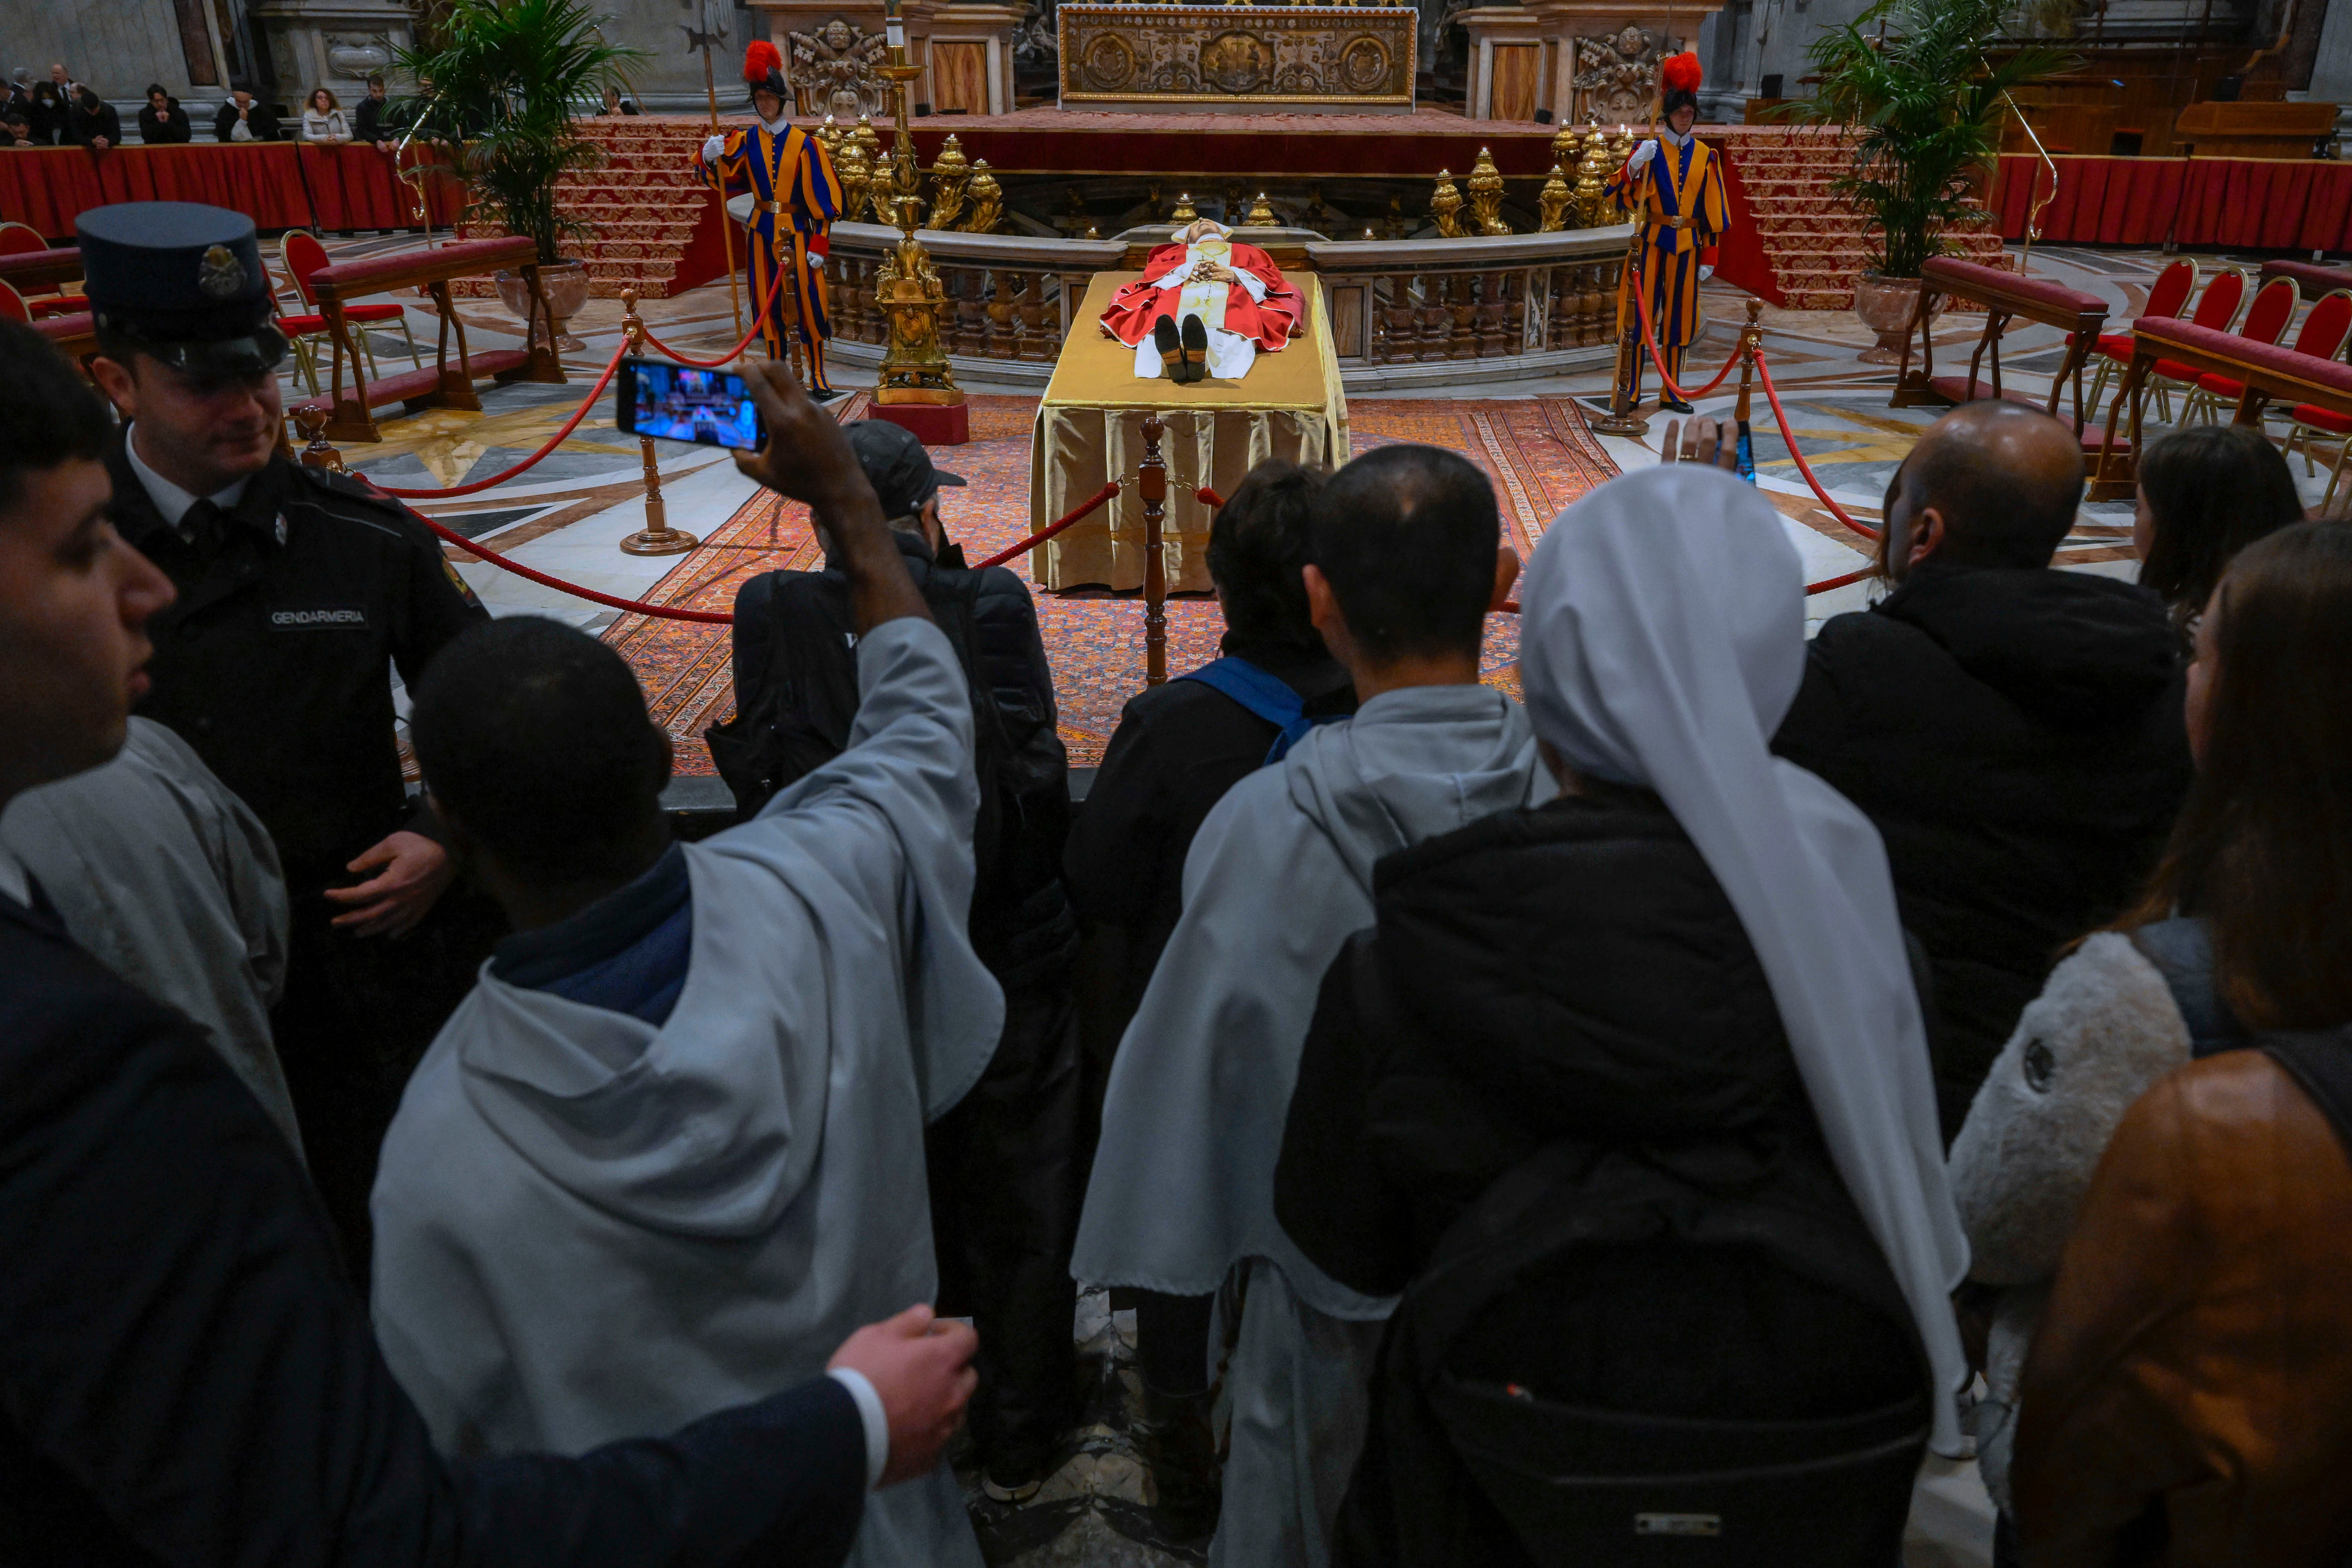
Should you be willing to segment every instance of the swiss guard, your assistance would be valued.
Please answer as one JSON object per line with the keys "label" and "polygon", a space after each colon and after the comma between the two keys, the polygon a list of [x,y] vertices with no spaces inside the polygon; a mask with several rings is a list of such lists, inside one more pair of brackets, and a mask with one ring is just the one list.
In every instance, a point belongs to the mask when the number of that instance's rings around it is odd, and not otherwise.
{"label": "swiss guard", "polygon": [[795,328],[806,356],[805,385],[821,401],[836,395],[824,372],[824,345],[829,335],[823,276],[829,226],[844,205],[844,191],[823,145],[809,132],[793,125],[787,117],[792,100],[782,77],[782,58],[774,44],[763,39],[750,43],[743,66],[758,125],[708,138],[696,158],[700,181],[726,198],[749,193],[755,204],[748,229],[752,296],[756,306],[766,300],[779,268],[787,274],[785,284],[758,324],[770,359],[786,358],[785,332]]}
{"label": "swiss guard", "polygon": [[[1717,243],[1728,226],[1727,201],[1717,154],[1693,134],[1703,69],[1696,54],[1685,52],[1664,60],[1661,68],[1663,121],[1653,138],[1641,143],[1605,190],[1619,210],[1640,215],[1645,229],[1641,248],[1641,304],[1650,319],[1660,355],[1671,381],[1682,384],[1685,352],[1701,330],[1698,305],[1702,251]],[[1660,408],[1687,414],[1692,407],[1668,389],[1661,390]]]}

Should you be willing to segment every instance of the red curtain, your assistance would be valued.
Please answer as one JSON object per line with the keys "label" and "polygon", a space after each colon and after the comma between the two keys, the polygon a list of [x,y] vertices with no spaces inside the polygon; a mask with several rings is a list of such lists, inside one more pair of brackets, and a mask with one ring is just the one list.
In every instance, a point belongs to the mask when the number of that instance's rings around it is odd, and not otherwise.
{"label": "red curtain", "polygon": [[[14,152],[0,156],[0,217],[25,223],[54,240],[70,241],[77,215],[92,207],[131,201],[170,200],[203,203],[247,214],[264,231],[309,226],[326,231],[415,226],[415,187],[394,178],[392,157],[366,144],[270,143],[118,147],[100,153],[72,147]],[[425,176],[435,227],[449,227],[462,201],[453,180],[437,171]]]}
{"label": "red curtain", "polygon": [[2059,156],[2054,196],[2048,168],[2033,154],[2003,155],[1993,204],[2005,238],[2022,239],[2032,203],[2046,198],[2040,238],[2052,242],[2156,245],[2166,241],[2198,247],[2344,251],[2352,248],[2352,164],[2309,160],[2132,158]]}

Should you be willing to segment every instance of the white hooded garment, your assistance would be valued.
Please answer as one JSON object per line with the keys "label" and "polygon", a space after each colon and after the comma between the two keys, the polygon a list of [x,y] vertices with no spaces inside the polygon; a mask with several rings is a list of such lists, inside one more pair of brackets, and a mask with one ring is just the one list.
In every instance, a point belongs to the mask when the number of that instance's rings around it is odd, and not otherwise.
{"label": "white hooded garment", "polygon": [[[463,1455],[538,1449],[573,1454],[622,1436],[654,1435],[817,1375],[850,1331],[934,1296],[936,1279],[921,1131],[982,1073],[1002,1030],[1002,994],[967,942],[975,805],[971,710],[958,661],[935,625],[912,617],[878,626],[856,650],[862,702],[846,752],[778,795],[755,820],[685,849],[695,912],[688,970],[674,1010],[661,1026],[483,974],[416,1069],[385,1142],[374,1196],[374,1318],[384,1355],[446,1453]],[[931,1477],[872,1495],[851,1562],[873,1568],[981,1563],[958,1489],[944,1462]]]}
{"label": "white hooded garment", "polygon": [[1671,464],[1614,480],[1562,512],[1541,539],[1523,585],[1522,685],[1536,731],[1577,773],[1655,790],[1693,840],[1735,908],[1769,982],[1802,1080],[1837,1169],[1911,1307],[1936,1384],[1931,1446],[1948,1456],[1960,1451],[1954,1395],[1969,1377],[1948,1296],[1968,1269],[1968,1247],[1948,1187],[1923,1027],[1883,842],[1864,814],[1816,775],[1769,754],[1769,742],[1798,692],[1805,664],[1802,566],[1775,510],[1751,487],[1714,468]]}

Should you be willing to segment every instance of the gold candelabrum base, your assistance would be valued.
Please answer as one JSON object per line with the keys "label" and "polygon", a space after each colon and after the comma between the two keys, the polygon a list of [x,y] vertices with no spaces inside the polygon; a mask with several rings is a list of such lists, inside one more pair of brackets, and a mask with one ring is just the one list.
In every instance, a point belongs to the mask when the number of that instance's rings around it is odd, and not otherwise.
{"label": "gold candelabrum base", "polygon": [[1649,425],[1640,412],[1643,342],[1639,312],[1646,307],[1633,285],[1644,227],[1638,220],[1633,224],[1620,277],[1617,354],[1610,411],[1590,422],[1590,427],[1600,433],[1637,438],[1645,435]]}
{"label": "gold candelabrum base", "polygon": [[877,68],[892,85],[895,134],[891,155],[891,210],[901,231],[900,242],[877,269],[876,302],[887,317],[887,342],[874,401],[878,405],[952,405],[966,402],[965,393],[957,385],[939,331],[947,308],[945,290],[928,253],[918,237],[921,211],[919,190],[920,171],[908,121],[908,85],[920,74],[920,68],[906,64],[903,48],[894,48],[892,63]]}

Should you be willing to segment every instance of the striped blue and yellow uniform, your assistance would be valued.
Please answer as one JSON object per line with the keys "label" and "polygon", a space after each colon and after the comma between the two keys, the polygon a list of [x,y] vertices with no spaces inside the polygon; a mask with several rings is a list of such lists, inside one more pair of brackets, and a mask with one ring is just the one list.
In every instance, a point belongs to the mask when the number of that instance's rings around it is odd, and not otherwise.
{"label": "striped blue and yellow uniform", "polygon": [[796,125],[779,134],[761,125],[729,132],[716,166],[697,164],[701,182],[727,197],[749,193],[757,204],[749,231],[751,292],[755,303],[766,300],[779,268],[788,271],[787,280],[759,326],[771,360],[785,358],[784,331],[795,319],[806,357],[807,383],[812,390],[831,390],[824,370],[823,346],[829,334],[824,272],[829,227],[845,203],[843,189],[823,144]]}
{"label": "striped blue and yellow uniform", "polygon": [[1631,162],[1610,181],[1605,193],[1619,211],[1638,216],[1644,226],[1641,256],[1642,302],[1650,316],[1661,357],[1674,381],[1682,382],[1683,355],[1700,330],[1699,292],[1701,252],[1717,241],[1728,226],[1727,201],[1717,153],[1692,135],[1678,148],[1665,137],[1654,138],[1655,152],[1638,171]]}

